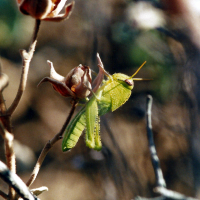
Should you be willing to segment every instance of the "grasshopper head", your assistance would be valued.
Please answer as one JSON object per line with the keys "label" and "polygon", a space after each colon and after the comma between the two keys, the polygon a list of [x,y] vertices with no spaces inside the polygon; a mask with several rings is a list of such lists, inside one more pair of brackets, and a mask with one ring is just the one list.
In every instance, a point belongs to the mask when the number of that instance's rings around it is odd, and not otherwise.
{"label": "grasshopper head", "polygon": [[113,74],[112,78],[118,82],[119,82],[125,86],[123,87],[125,87],[132,90],[134,86],[134,81],[137,80],[135,81],[141,80],[145,80],[147,79],[139,78],[133,78],[139,71],[144,65],[147,62],[145,61],[137,70],[134,74],[130,77],[124,74],[120,73]]}
{"label": "grasshopper head", "polygon": [[124,74],[120,73],[116,73],[114,74],[113,74],[112,78],[117,82],[121,84],[125,87],[131,90],[133,89],[134,83],[132,79],[133,78],[131,78],[128,76]]}

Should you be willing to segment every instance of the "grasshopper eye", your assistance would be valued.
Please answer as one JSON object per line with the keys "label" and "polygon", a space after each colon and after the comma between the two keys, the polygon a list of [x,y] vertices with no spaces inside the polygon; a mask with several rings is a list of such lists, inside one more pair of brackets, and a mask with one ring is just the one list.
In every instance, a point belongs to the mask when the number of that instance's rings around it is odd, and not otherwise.
{"label": "grasshopper eye", "polygon": [[130,86],[133,86],[133,80],[131,79],[125,79],[125,83]]}

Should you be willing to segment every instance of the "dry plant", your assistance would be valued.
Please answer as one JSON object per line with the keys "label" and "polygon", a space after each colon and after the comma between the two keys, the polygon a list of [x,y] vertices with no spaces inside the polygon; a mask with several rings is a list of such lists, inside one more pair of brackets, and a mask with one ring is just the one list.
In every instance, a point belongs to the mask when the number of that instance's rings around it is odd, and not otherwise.
{"label": "dry plant", "polygon": [[[8,195],[1,191],[0,195],[6,199],[13,199],[17,198],[16,191],[22,198],[27,199],[38,199],[32,196],[21,180],[16,174],[16,162],[15,153],[13,149],[13,144],[14,136],[12,128],[12,116],[14,112],[19,104],[25,90],[27,82],[30,64],[33,57],[37,42],[37,38],[40,26],[41,20],[45,21],[54,21],[58,22],[63,20],[69,17],[72,11],[75,2],[73,2],[67,5],[65,9],[65,14],[59,15],[59,13],[64,6],[66,1],[65,0],[55,3],[51,0],[42,2],[38,1],[18,1],[19,8],[22,13],[30,15],[35,19],[35,26],[33,32],[33,36],[28,51],[24,50],[20,51],[22,59],[22,70],[21,75],[20,82],[16,96],[13,102],[9,108],[7,108],[3,95],[3,91],[8,84],[8,78],[6,74],[1,73],[1,78],[0,82],[1,92],[0,97],[1,123],[0,130],[1,134],[4,139],[5,147],[5,153],[7,164],[7,168],[1,161],[1,176],[10,186]],[[29,187],[34,181],[39,171],[43,161],[46,155],[51,148],[56,142],[62,138],[62,135],[68,124],[73,114],[77,103],[75,99],[72,103],[72,107],[66,120],[66,121],[58,134],[47,143],[41,153],[31,176],[26,185]]]}
{"label": "dry plant", "polygon": [[[0,120],[1,118],[0,127],[0,133],[4,141],[5,150],[6,164],[0,161],[0,176],[9,186],[9,190],[7,193],[0,190],[0,196],[5,199],[14,200],[20,198],[30,200],[39,198],[37,196],[48,189],[46,187],[42,187],[34,189],[29,189],[37,177],[46,155],[55,144],[57,142],[62,139],[63,134],[73,116],[78,103],[78,99],[80,98],[79,93],[75,95],[64,86],[62,82],[50,77],[51,78],[46,78],[41,82],[48,81],[53,84],[54,88],[64,96],[70,96],[72,100],[71,103],[71,108],[62,127],[58,133],[46,143],[40,154],[33,170],[28,180],[25,184],[16,173],[16,159],[13,147],[14,135],[12,128],[12,122],[13,114],[21,102],[27,83],[30,65],[32,59],[36,48],[37,40],[41,22],[50,21],[59,22],[69,18],[74,6],[74,1],[66,6],[64,15],[59,13],[66,3],[66,0],[55,1],[51,0],[18,0],[17,2],[20,10],[23,14],[32,16],[35,21],[35,26],[32,35],[32,40],[30,43],[28,51],[24,50],[20,51],[22,59],[22,69],[20,81],[16,95],[11,105],[7,109],[6,100],[2,94],[8,85],[9,79],[7,75],[0,71]],[[151,160],[155,174],[156,180],[156,186],[154,192],[162,196],[152,198],[152,200],[173,199],[189,199],[193,200],[193,198],[185,196],[179,193],[167,189],[160,165],[153,139],[151,120],[151,116],[152,96],[147,96],[147,110],[146,114],[147,118],[147,136],[149,144],[149,149],[151,157]],[[119,149],[118,153],[121,153],[119,145],[116,142],[111,131],[110,138],[115,149]],[[165,29],[157,29],[163,32],[171,38],[176,39],[176,37]],[[61,87],[67,90],[64,93],[59,91]],[[81,97],[85,97],[89,94],[81,93]],[[105,121],[105,126],[109,133],[109,127]],[[88,69],[84,73],[88,79]],[[139,197],[135,198],[144,200],[148,198]],[[195,25],[190,28],[196,32]],[[118,156],[124,159],[124,155],[122,154]],[[88,80],[82,83],[87,85]],[[50,66],[53,64],[49,61]],[[191,111],[191,118],[193,116]]]}

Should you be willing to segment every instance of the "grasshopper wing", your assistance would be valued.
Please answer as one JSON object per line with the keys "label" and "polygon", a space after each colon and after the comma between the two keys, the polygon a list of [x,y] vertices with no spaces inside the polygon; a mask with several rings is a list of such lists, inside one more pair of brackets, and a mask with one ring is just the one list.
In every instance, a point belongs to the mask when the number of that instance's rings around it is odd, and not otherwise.
{"label": "grasshopper wing", "polygon": [[86,119],[85,112],[85,108],[83,108],[73,119],[68,126],[64,134],[63,140],[62,143],[62,148],[63,152],[66,151],[67,151],[74,147],[78,141],[78,140],[86,126]]}
{"label": "grasshopper wing", "polygon": [[124,87],[122,83],[116,83],[117,86],[109,92],[111,97],[112,106],[111,108],[112,112],[118,108],[126,102],[129,98],[131,94],[131,90],[125,87]]}

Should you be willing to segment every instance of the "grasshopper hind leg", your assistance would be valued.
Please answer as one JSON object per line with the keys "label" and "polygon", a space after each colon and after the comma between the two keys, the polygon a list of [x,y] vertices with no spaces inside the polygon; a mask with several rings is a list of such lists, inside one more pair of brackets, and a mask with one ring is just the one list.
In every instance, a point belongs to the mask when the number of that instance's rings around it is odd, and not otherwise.
{"label": "grasshopper hind leg", "polygon": [[98,117],[96,122],[95,133],[94,131],[95,139],[95,145],[94,149],[98,151],[100,151],[102,148],[102,146],[100,134],[100,117]]}

